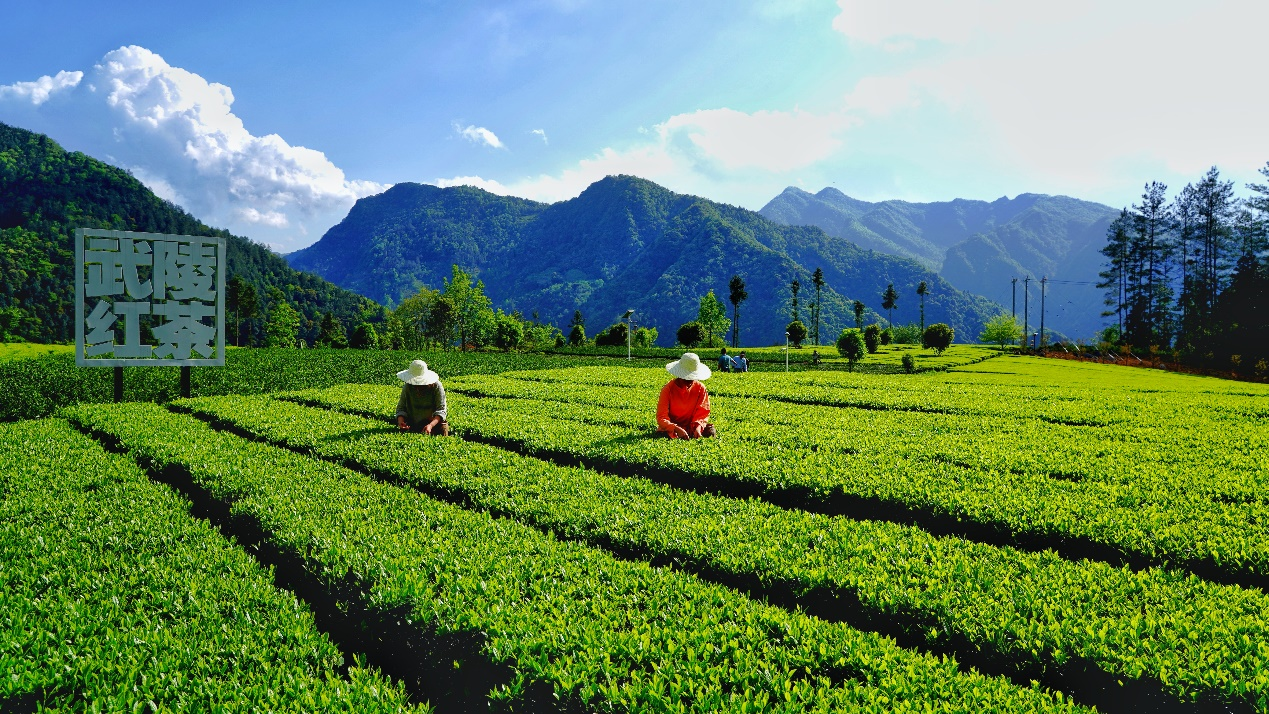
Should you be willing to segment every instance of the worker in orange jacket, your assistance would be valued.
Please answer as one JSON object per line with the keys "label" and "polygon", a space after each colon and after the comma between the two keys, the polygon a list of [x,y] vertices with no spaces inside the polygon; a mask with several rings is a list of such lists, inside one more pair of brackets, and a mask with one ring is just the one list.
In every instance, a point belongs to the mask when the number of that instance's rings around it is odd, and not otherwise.
{"label": "worker in orange jacket", "polygon": [[689,438],[712,437],[716,435],[715,427],[707,421],[710,411],[709,395],[702,381],[712,376],[709,367],[703,364],[695,353],[687,352],[679,360],[669,363],[666,368],[675,378],[663,387],[660,394],[657,413],[658,434],[673,438]]}

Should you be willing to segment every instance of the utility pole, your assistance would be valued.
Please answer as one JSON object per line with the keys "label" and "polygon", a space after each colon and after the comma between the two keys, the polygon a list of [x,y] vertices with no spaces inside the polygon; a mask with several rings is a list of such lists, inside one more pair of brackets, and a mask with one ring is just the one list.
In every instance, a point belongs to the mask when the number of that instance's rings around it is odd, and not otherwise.
{"label": "utility pole", "polygon": [[1012,315],[1016,323],[1016,284],[1018,280],[1015,276],[1011,281],[1012,285],[1012,302],[1011,307]]}
{"label": "utility pole", "polygon": [[1029,333],[1029,282],[1030,278],[1028,275],[1024,280],[1024,340],[1028,339]]}
{"label": "utility pole", "polygon": [[1047,275],[1040,280],[1042,290],[1040,336],[1039,340],[1040,346],[1043,350],[1046,341],[1045,324],[1045,292],[1047,280]]}

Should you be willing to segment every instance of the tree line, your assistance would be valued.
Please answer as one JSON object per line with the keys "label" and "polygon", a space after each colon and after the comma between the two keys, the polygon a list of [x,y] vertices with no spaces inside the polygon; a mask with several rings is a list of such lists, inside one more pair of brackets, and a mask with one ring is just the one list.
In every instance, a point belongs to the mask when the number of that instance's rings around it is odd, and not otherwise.
{"label": "tree line", "polygon": [[[1269,373],[1269,317],[1264,302],[1269,293],[1269,184],[1247,183],[1250,196],[1236,197],[1234,181],[1222,180],[1219,170],[1213,166],[1204,176],[1169,197],[1167,185],[1153,180],[1145,186],[1139,202],[1123,209],[1107,230],[1107,243],[1101,250],[1106,260],[1097,286],[1105,291],[1106,310],[1102,314],[1115,320],[1103,333],[1103,340],[1136,350],[1168,354],[1183,361],[1225,369]],[[1269,162],[1259,173],[1269,179]]]}
{"label": "tree line", "polygon": [[[494,309],[481,281],[455,264],[440,290],[421,287],[392,310],[366,310],[352,330],[330,311],[323,314],[314,337],[306,340],[301,330],[302,318],[278,288],[270,288],[266,297],[261,299],[252,283],[235,276],[226,283],[228,344],[239,346],[356,348],[363,349],[481,348],[494,347],[505,350],[595,346],[653,347],[658,337],[658,329],[636,325],[636,319],[618,320],[590,338],[582,312],[575,309],[567,336],[556,326],[540,322],[535,314],[527,318],[517,311]],[[681,325],[675,335],[678,344],[686,348],[723,346],[730,330],[731,347],[740,346],[740,307],[749,297],[744,277],[733,275],[727,287],[733,315],[728,319],[725,305],[712,289],[699,299],[697,317]],[[865,303],[854,300],[855,330],[843,330],[858,333],[862,356],[892,342],[924,345],[941,350],[951,343],[952,329],[944,325],[925,327],[924,298],[930,293],[924,280],[915,289],[921,301],[921,324],[895,326],[888,318],[885,329],[875,322],[864,329]],[[795,277],[790,284],[790,322],[786,327],[791,347],[799,347],[808,339],[820,347],[820,303],[825,282],[820,268],[811,275],[815,298],[806,304],[810,327],[801,322],[800,283]],[[900,297],[891,282],[880,297],[882,308],[892,313]],[[833,344],[841,345],[842,335]]]}

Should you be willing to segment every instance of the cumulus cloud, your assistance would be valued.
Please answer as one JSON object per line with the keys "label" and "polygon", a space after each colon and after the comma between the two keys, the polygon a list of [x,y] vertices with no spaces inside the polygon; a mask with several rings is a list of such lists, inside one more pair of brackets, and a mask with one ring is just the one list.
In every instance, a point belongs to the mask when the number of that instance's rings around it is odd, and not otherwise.
{"label": "cumulus cloud", "polygon": [[33,130],[48,133],[67,146],[129,169],[158,195],[178,203],[202,221],[289,250],[298,249],[344,217],[357,198],[383,191],[387,186],[367,181],[352,181],[320,151],[291,145],[277,135],[253,136],[231,109],[234,99],[231,88],[169,64],[160,56],[137,45],[110,51],[88,72],[67,72],[0,87],[0,119]]}
{"label": "cumulus cloud", "polygon": [[33,81],[0,86],[0,102],[5,101],[25,102],[35,106],[39,106],[48,100],[54,93],[73,88],[79,84],[83,76],[83,71],[61,71],[55,76],[45,76]]}
{"label": "cumulus cloud", "polygon": [[624,148],[608,147],[553,174],[545,174],[504,182],[469,175],[434,181],[438,186],[473,185],[495,193],[551,202],[573,198],[592,183],[609,175],[626,174],[644,177],[674,190],[759,206],[796,178],[791,172],[823,162],[843,147],[843,135],[854,121],[844,114],[817,114],[800,111],[761,111],[749,113],[724,108],[677,114],[641,133],[640,140]]}
{"label": "cumulus cloud", "polygon": [[[838,0],[839,13],[832,22],[832,27],[853,40],[898,49],[906,48],[904,40],[933,40],[946,43],[964,43],[981,35],[1012,31],[1029,22],[1051,17],[1054,9],[1012,0],[959,0],[953,3],[942,0],[893,0],[883,3],[866,0]],[[1071,0],[1061,8],[1063,14],[1070,12],[1074,6],[1089,0]]]}
{"label": "cumulus cloud", "polygon": [[496,180],[485,179],[478,176],[459,176],[448,179],[437,179],[434,183],[441,188],[445,188],[457,186],[473,186],[500,195],[511,195],[512,192],[505,186]]}
{"label": "cumulus cloud", "polygon": [[724,108],[675,115],[655,129],[664,145],[692,159],[699,166],[707,166],[726,171],[753,169],[775,172],[785,172],[810,165],[826,158],[842,146],[841,134],[851,125],[851,119],[841,114],[816,114],[800,111],[787,112],[762,110],[750,113]]}
{"label": "cumulus cloud", "polygon": [[505,146],[497,136],[487,128],[470,125],[462,127],[455,123],[455,130],[464,138],[474,143],[481,144],[494,148],[505,148]]}
{"label": "cumulus cloud", "polygon": [[832,27],[856,44],[909,53],[899,72],[879,72],[861,79],[845,98],[847,109],[867,118],[899,118],[917,133],[931,134],[934,118],[959,121],[974,129],[961,135],[959,146],[974,146],[983,158],[1036,177],[1051,190],[1071,192],[1137,184],[1162,172],[1195,178],[1211,164],[1251,174],[1269,155],[1269,136],[1262,128],[1269,104],[1266,94],[1247,90],[1246,75],[1236,69],[1260,65],[1261,29],[1269,19],[1269,5],[1220,0],[1196,5],[1172,0],[1105,3],[1077,0],[1055,7],[999,0],[898,0],[881,4],[865,0],[838,0],[839,12]]}

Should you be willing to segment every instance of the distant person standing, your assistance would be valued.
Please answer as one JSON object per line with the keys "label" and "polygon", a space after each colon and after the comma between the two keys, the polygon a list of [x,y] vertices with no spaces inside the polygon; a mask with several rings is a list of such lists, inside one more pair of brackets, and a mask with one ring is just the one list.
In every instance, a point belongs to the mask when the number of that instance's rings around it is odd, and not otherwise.
{"label": "distant person standing", "polygon": [[658,434],[673,438],[689,438],[712,437],[716,435],[715,426],[707,422],[710,411],[709,395],[702,382],[711,376],[710,368],[701,363],[697,354],[689,352],[683,354],[679,360],[669,363],[666,368],[674,378],[661,389],[657,413]]}
{"label": "distant person standing", "polygon": [[748,363],[745,351],[741,351],[737,357],[733,359],[734,371],[739,372],[748,372]]}
{"label": "distant person standing", "polygon": [[725,347],[722,347],[720,353],[718,360],[718,367],[721,372],[731,372],[734,368],[734,359],[728,355]]}
{"label": "distant person standing", "polygon": [[820,356],[817,350],[813,350],[812,357],[812,365],[820,365]]}
{"label": "distant person standing", "polygon": [[429,369],[423,360],[414,360],[407,369],[397,373],[397,377],[404,382],[397,406],[397,425],[400,430],[420,432],[430,435],[450,436],[450,427],[447,421],[447,407],[445,391],[437,373]]}

